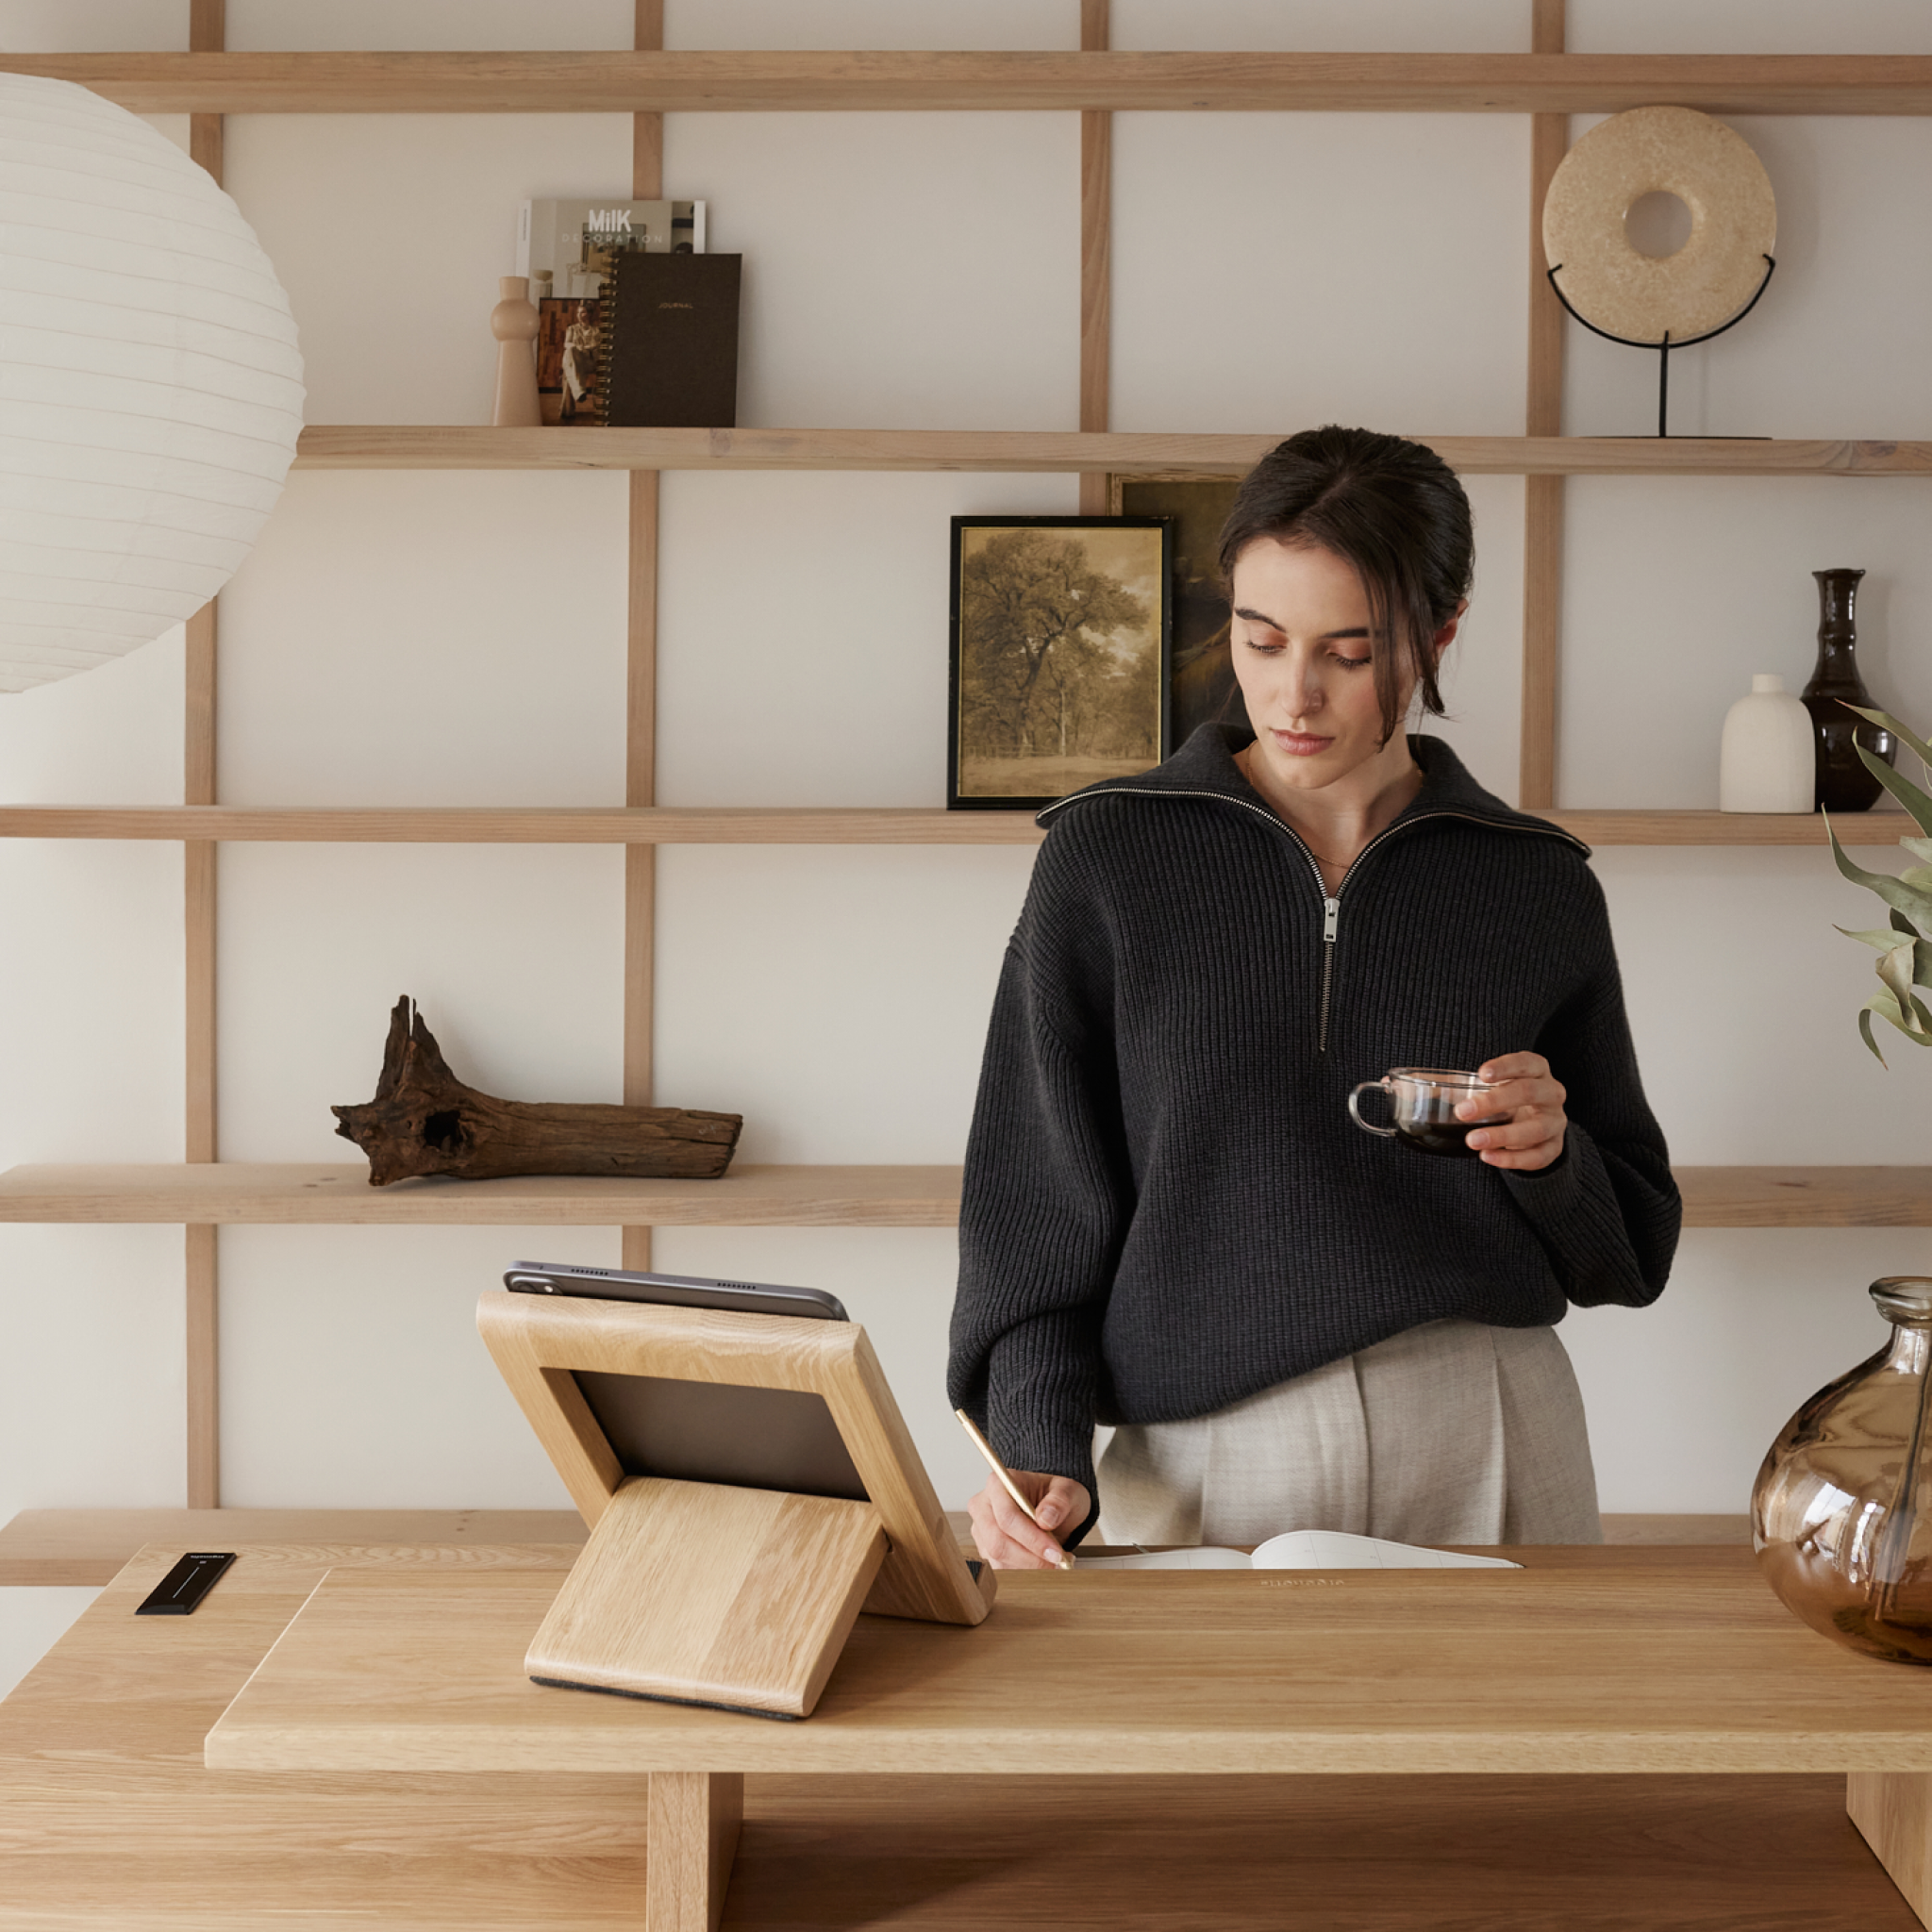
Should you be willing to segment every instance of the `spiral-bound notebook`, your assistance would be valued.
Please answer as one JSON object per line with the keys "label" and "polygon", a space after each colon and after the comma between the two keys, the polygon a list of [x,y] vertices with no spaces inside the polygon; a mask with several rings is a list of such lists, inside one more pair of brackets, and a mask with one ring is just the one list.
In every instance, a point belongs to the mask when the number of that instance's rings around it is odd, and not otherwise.
{"label": "spiral-bound notebook", "polygon": [[600,391],[603,422],[615,427],[731,427],[736,421],[741,255],[684,255],[632,252],[617,257],[605,285]]}
{"label": "spiral-bound notebook", "polygon": [[1075,1569],[1230,1570],[1235,1569],[1277,1570],[1522,1568],[1508,1559],[1412,1545],[1341,1532],[1303,1530],[1282,1534],[1257,1546],[1252,1555],[1227,1548],[1194,1546],[1160,1551],[1139,1550],[1090,1556],[1075,1552]]}

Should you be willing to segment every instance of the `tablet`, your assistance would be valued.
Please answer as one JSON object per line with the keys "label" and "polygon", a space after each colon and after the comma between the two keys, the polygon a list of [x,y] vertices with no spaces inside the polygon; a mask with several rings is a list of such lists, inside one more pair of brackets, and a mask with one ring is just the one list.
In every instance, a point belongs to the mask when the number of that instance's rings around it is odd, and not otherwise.
{"label": "tablet", "polygon": [[505,1287],[512,1291],[564,1294],[598,1299],[643,1302],[844,1322],[850,1318],[838,1298],[821,1290],[738,1280],[519,1261],[504,1276]]}
{"label": "tablet", "polygon": [[[800,1391],[579,1369],[572,1376],[625,1474],[865,1501],[868,1493],[822,1394]],[[511,1292],[641,1303],[841,1322],[849,1320],[839,1299],[822,1291],[781,1285],[519,1261],[503,1277]]]}

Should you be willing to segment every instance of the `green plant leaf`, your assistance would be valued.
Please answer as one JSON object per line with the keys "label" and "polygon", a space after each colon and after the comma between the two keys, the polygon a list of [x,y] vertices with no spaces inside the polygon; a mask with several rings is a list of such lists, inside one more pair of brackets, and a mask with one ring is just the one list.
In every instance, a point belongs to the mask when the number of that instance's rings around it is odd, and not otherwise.
{"label": "green plant leaf", "polygon": [[1866,1003],[1866,1009],[1881,1018],[1909,1040],[1920,1044],[1932,1045],[1932,1012],[1914,997],[1907,1008],[1902,1008],[1895,994],[1889,986],[1873,995]]}
{"label": "green plant leaf", "polygon": [[1859,1010],[1857,1024],[1864,1042],[1882,1067],[1889,1071],[1889,1065],[1874,1037],[1871,1023],[1874,1002],[1869,1002]]}
{"label": "green plant leaf", "polygon": [[1910,814],[1922,833],[1932,836],[1932,796],[1905,777],[1861,743],[1855,743],[1855,748],[1860,760],[1881,784]]}
{"label": "green plant leaf", "polygon": [[[1862,930],[1835,927],[1842,934],[1885,954],[1900,949],[1900,933],[1890,928]],[[1911,941],[1914,958],[1911,983],[1932,989],[1932,942],[1914,938]]]}
{"label": "green plant leaf", "polygon": [[1882,710],[1846,704],[1844,708],[1872,723],[1892,732],[1928,767],[1932,767],[1932,747],[1888,713]]}
{"label": "green plant leaf", "polygon": [[1898,908],[1892,908],[1889,915],[1890,928],[1901,933],[1908,933],[1918,937],[1918,928]]}
{"label": "green plant leaf", "polygon": [[[1915,1037],[1921,1036],[1920,1017],[1924,1010],[1912,995],[1913,944],[1907,941],[1883,953],[1875,963],[1878,975],[1898,1005],[1901,1017],[1897,1023],[1902,1030]],[[1932,1039],[1932,1025],[1927,1025],[1926,1036]]]}
{"label": "green plant leaf", "polygon": [[1889,874],[1870,872],[1858,866],[1849,858],[1826,812],[1825,819],[1835,862],[1843,876],[1875,893],[1884,903],[1916,922],[1922,928],[1932,924],[1932,895]]}

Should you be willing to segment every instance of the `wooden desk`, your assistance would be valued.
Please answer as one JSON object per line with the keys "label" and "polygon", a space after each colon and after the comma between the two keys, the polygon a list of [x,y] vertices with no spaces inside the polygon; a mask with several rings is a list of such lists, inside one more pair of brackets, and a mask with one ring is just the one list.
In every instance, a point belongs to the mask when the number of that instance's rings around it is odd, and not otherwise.
{"label": "wooden desk", "polygon": [[[522,1652],[555,1591],[555,1576],[508,1567],[341,1572],[328,1576],[207,1738],[207,1764],[219,1771],[330,1775],[459,1774],[650,1777],[646,1925],[681,1931],[717,1924],[743,1774],[1148,1777],[1346,1774],[1569,1775],[1587,1780],[1600,1807],[1604,1774],[1847,1774],[1857,1820],[1923,1910],[1926,1800],[1932,1774],[1932,1675],[1853,1657],[1804,1630],[1769,1596],[1746,1551],[1624,1550],[1537,1551],[1523,1572],[1024,1575],[1004,1578],[995,1615],[977,1631],[863,1618],[814,1718],[797,1725],[536,1688],[521,1676]],[[1766,1923],[1758,1918],[1696,1915],[1698,1924]],[[1564,1903],[1561,1920],[1581,1925],[1580,1898]]]}

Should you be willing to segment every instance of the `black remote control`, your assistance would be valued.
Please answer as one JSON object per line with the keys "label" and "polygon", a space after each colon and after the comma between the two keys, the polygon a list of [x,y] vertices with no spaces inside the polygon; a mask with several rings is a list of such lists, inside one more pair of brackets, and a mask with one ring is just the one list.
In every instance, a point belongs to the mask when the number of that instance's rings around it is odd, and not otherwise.
{"label": "black remote control", "polygon": [[183,1556],[136,1610],[136,1615],[187,1615],[192,1612],[235,1558],[235,1552],[222,1553],[191,1553]]}

